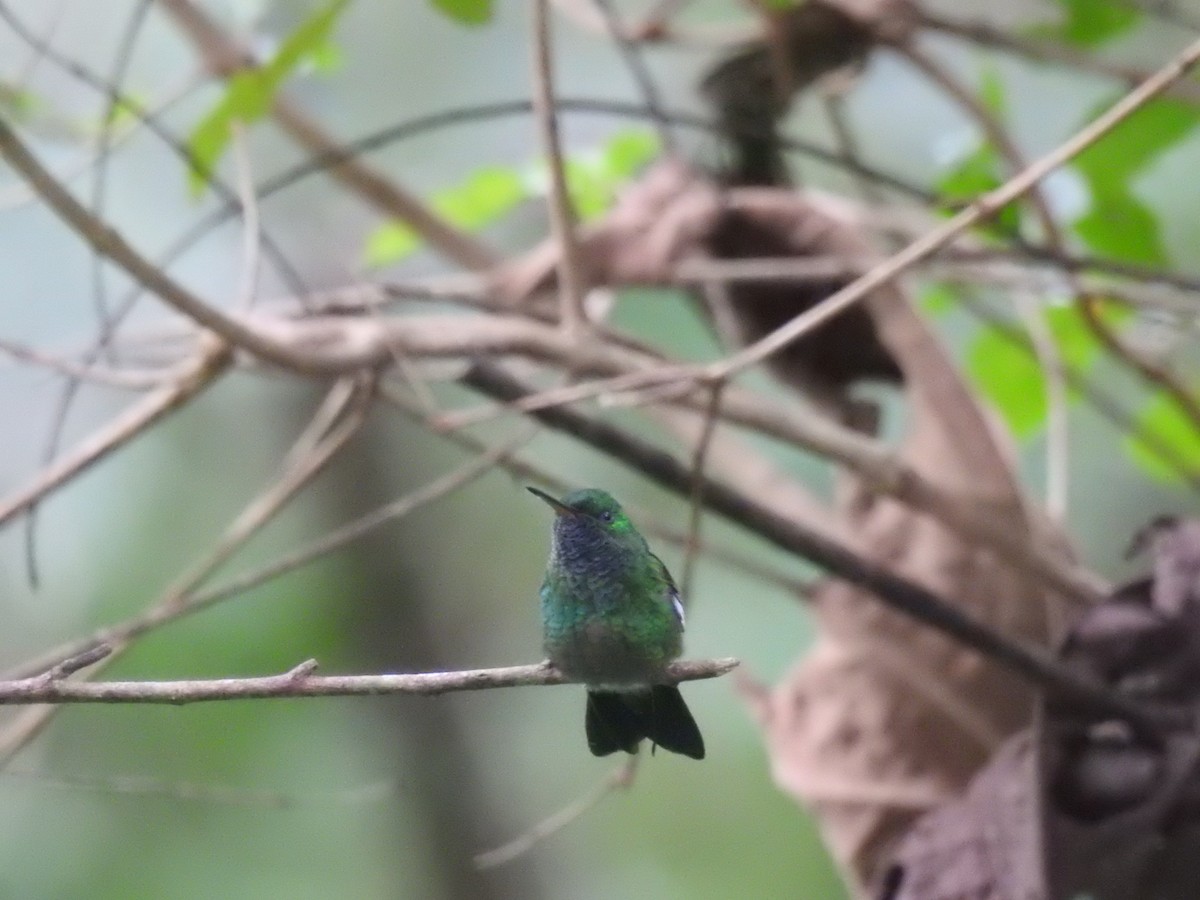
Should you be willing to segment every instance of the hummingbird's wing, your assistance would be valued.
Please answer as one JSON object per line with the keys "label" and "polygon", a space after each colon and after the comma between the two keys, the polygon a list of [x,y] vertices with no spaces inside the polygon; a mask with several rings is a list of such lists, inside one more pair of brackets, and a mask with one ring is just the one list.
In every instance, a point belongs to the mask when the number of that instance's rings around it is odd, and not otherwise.
{"label": "hummingbird's wing", "polygon": [[685,616],[684,607],[681,595],[669,571],[663,562],[656,555],[650,554],[665,584],[665,595],[680,624],[681,628],[685,626]]}

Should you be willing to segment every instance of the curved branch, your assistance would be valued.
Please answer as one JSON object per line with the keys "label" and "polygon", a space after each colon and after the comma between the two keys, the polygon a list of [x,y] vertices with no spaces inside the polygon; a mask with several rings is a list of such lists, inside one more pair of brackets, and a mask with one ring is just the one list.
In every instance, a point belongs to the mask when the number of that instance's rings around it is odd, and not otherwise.
{"label": "curved branch", "polygon": [[189,319],[219,335],[233,345],[267,361],[304,373],[314,374],[331,373],[321,358],[295,353],[289,348],[272,341],[237,319],[209,305],[140,255],[122,236],[75,199],[34,156],[4,119],[0,117],[0,155],[22,175],[50,207],[82,238],[98,253],[114,261],[134,279]]}

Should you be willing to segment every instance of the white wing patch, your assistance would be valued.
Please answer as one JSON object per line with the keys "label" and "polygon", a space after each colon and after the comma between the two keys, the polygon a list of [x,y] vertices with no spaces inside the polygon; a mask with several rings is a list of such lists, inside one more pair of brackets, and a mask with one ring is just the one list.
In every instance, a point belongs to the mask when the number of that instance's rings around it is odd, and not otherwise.
{"label": "white wing patch", "polygon": [[672,607],[679,621],[681,626],[685,626],[685,616],[684,607],[679,593],[672,587],[668,592]]}

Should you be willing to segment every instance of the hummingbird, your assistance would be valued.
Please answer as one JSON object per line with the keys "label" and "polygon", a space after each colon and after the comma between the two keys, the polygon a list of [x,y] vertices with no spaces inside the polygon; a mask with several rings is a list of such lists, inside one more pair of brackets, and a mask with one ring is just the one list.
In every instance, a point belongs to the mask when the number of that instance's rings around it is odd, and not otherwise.
{"label": "hummingbird", "polygon": [[635,753],[641,740],[648,737],[653,745],[696,759],[705,758],[704,740],[676,685],[661,682],[667,665],[681,654],[685,617],[680,594],[669,572],[611,494],[599,489],[579,489],[559,499],[530,486],[528,490],[551,506],[555,513],[550,556],[540,595],[545,651],[551,663],[566,675],[584,682],[587,690],[585,726],[589,750],[598,757],[621,751]]}

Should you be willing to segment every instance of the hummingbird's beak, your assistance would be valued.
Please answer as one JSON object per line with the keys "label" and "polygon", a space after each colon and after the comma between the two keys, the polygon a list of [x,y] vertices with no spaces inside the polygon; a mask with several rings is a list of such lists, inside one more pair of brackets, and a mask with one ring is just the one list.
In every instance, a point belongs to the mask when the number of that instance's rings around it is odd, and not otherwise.
{"label": "hummingbird's beak", "polygon": [[527,487],[528,491],[542,500],[552,507],[557,515],[565,515],[574,514],[575,510],[564,504],[559,500],[535,487]]}

